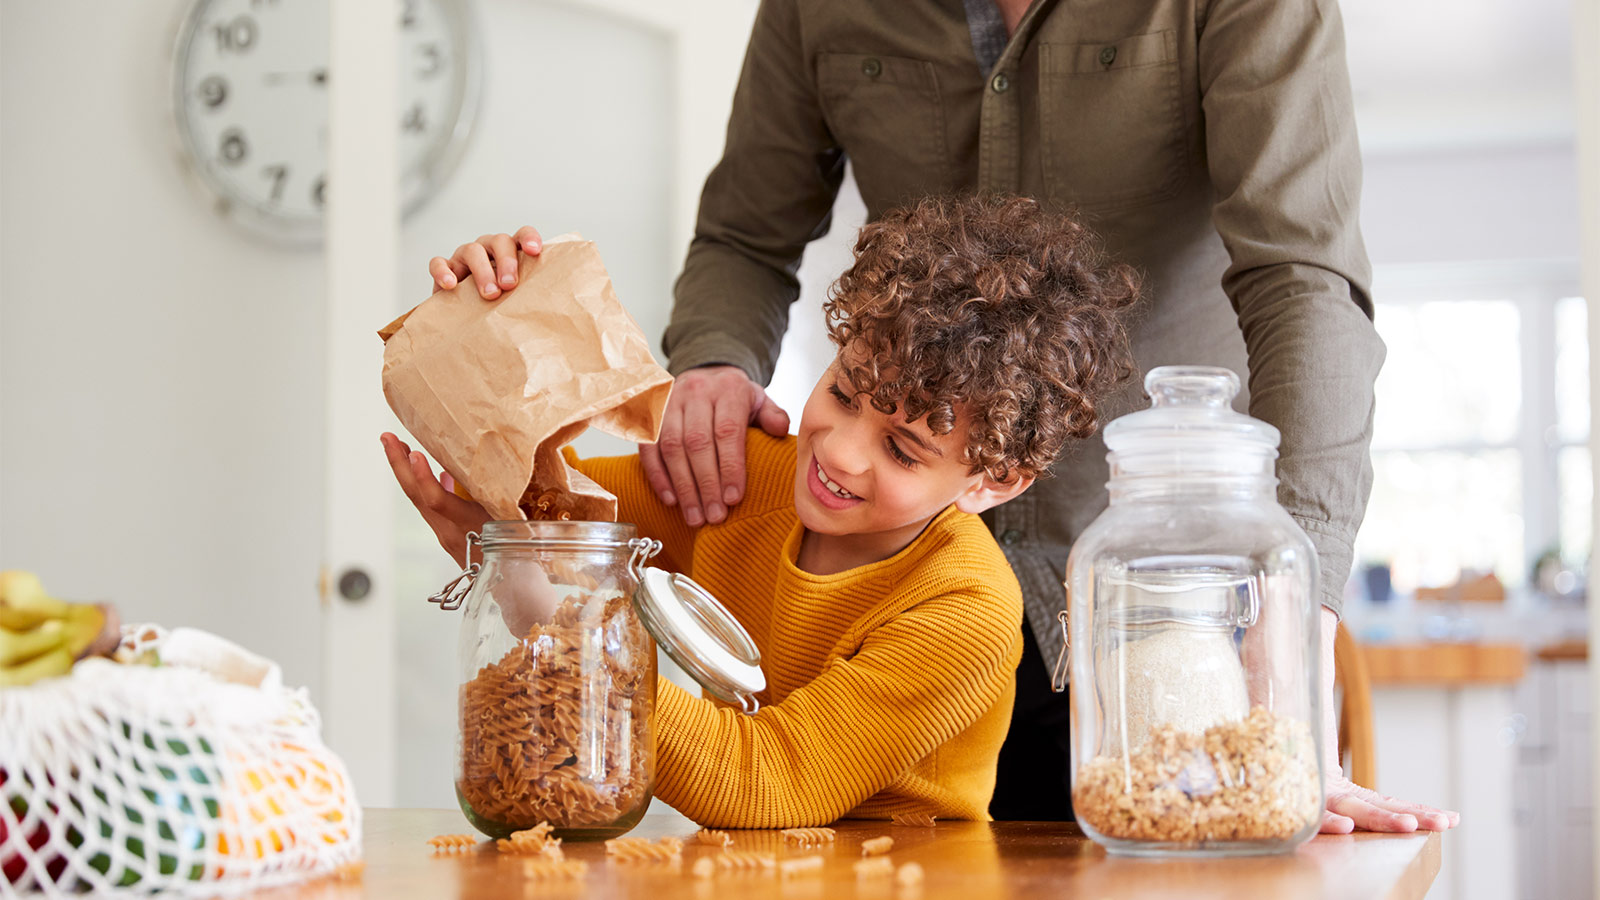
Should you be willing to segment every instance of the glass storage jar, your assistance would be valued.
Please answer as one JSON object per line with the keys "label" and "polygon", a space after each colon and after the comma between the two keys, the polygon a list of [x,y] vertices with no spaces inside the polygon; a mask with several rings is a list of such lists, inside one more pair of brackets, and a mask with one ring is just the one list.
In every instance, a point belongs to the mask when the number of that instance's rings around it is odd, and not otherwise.
{"label": "glass storage jar", "polygon": [[483,563],[474,563],[433,599],[446,610],[466,606],[459,637],[459,730],[455,786],[461,808],[475,828],[497,839],[547,821],[562,838],[595,839],[612,837],[632,829],[647,809],[653,785],[657,637],[669,654],[715,695],[754,711],[754,694],[764,687],[758,652],[746,633],[716,601],[686,578],[642,566],[661,547],[657,541],[638,538],[633,524],[571,521],[505,521],[486,523],[482,536],[469,535],[469,546],[481,545]]}
{"label": "glass storage jar", "polygon": [[1104,433],[1110,465],[1109,504],[1074,543],[1067,565],[1068,609],[1062,613],[1064,645],[1056,676],[1057,691],[1070,668],[1072,719],[1072,793],[1076,818],[1087,835],[1117,854],[1227,855],[1289,851],[1318,831],[1322,814],[1317,559],[1309,539],[1275,499],[1278,430],[1230,408],[1240,382],[1230,370],[1206,367],[1160,367],[1144,381],[1153,406],[1111,422]]}

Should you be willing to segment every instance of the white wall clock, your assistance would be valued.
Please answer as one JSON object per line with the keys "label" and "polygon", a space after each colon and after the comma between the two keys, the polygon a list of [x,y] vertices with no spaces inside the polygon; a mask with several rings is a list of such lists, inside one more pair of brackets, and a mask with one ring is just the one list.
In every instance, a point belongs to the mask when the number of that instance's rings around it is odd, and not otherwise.
{"label": "white wall clock", "polygon": [[[329,0],[193,0],[179,29],[173,63],[172,104],[186,162],[217,201],[218,212],[255,233],[306,245],[321,240],[327,164]],[[480,73],[478,48],[466,0],[395,0],[399,28],[397,100],[402,213],[414,211],[448,175],[464,148],[478,100]]]}

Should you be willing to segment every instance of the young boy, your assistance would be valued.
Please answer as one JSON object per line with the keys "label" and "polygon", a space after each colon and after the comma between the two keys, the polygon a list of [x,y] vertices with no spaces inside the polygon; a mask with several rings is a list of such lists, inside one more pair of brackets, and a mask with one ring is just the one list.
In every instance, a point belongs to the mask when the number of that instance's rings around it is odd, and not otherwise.
{"label": "young boy", "polygon": [[[666,545],[655,564],[690,575],[726,605],[760,647],[769,687],[750,717],[661,680],[658,690],[656,795],[702,825],[767,829],[825,824],[839,818],[924,813],[943,818],[985,820],[1012,706],[1022,615],[1020,587],[978,513],[1020,494],[1049,467],[1065,443],[1097,429],[1095,399],[1130,372],[1120,313],[1138,294],[1133,270],[1106,262],[1087,230],[1020,197],[925,200],[866,226],[824,309],[838,354],[804,406],[796,437],[774,438],[755,428],[749,432],[747,497],[720,524],[691,528],[650,489],[637,456],[576,461],[575,466],[619,498],[619,518]],[[424,456],[385,433],[386,457],[408,496],[456,558],[487,514],[437,480]],[[509,238],[484,241],[516,254]]]}

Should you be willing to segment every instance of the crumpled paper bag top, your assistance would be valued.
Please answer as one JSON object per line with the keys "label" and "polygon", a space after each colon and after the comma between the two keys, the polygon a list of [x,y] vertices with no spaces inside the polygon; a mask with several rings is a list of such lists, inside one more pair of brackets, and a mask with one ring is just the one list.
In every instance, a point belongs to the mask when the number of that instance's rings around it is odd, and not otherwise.
{"label": "crumpled paper bag top", "polygon": [[673,379],[655,361],[636,323],[620,304],[594,243],[568,234],[545,243],[539,256],[522,256],[517,286],[494,301],[481,299],[471,278],[428,299],[378,332],[385,341],[382,387],[392,410],[415,439],[496,519],[565,518],[615,521],[616,499],[564,462],[559,450],[590,425],[636,443],[656,440]]}

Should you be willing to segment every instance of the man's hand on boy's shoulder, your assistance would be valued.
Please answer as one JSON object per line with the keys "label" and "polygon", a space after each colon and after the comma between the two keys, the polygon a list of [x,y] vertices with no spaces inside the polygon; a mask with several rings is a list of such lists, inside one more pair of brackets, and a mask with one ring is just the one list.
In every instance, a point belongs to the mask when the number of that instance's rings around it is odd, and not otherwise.
{"label": "man's hand on boy's shoulder", "polygon": [[688,370],[675,379],[657,443],[640,445],[640,458],[649,484],[664,504],[678,507],[689,527],[724,521],[728,507],[738,504],[743,497],[746,481],[745,454],[748,427],[755,425],[776,438],[788,434],[789,416],[740,368],[727,365],[711,365]]}

